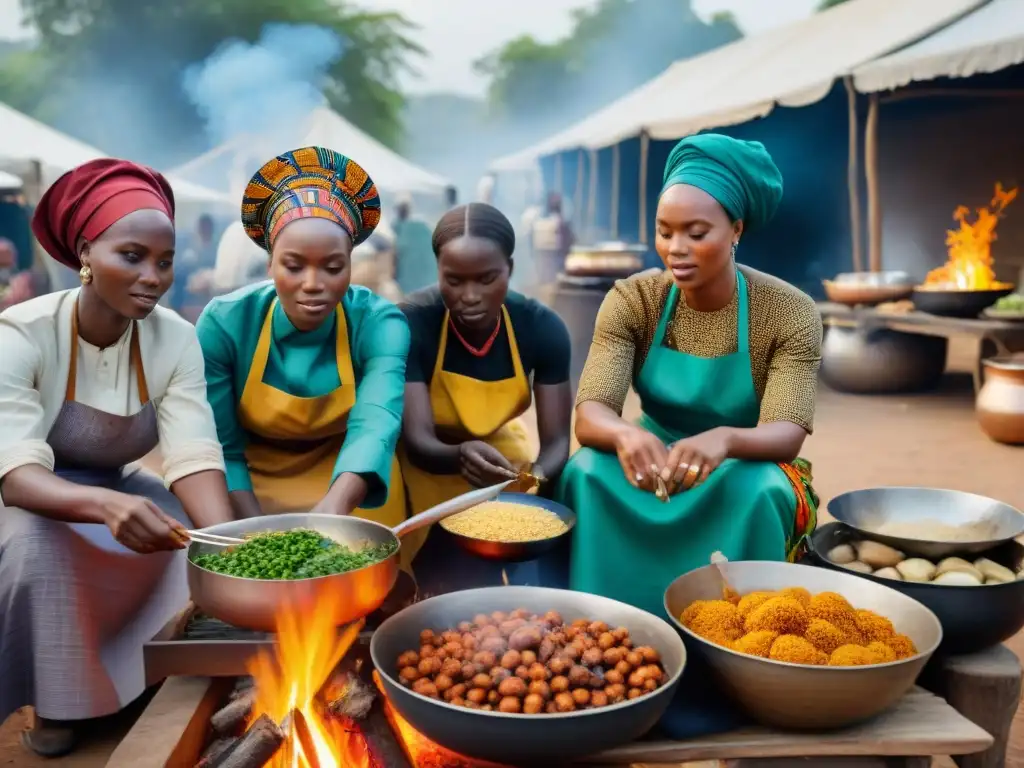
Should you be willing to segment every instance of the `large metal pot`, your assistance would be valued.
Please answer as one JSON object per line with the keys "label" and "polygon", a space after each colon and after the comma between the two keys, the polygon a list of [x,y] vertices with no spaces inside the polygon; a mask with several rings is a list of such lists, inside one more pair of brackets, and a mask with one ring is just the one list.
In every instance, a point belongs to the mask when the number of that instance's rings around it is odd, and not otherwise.
{"label": "large metal pot", "polygon": [[[573,759],[600,752],[637,739],[653,727],[666,710],[676,690],[686,662],[686,649],[671,625],[649,613],[620,602],[590,594],[547,588],[522,586],[485,588],[449,593],[414,604],[384,622],[373,635],[370,652],[388,696],[398,713],[426,738],[467,757],[508,765],[536,766],[563,765]],[[418,694],[398,683],[396,661],[402,652],[420,647],[419,635],[423,629],[447,629],[478,614],[514,610],[520,607],[536,613],[558,610],[567,621],[586,618],[628,628],[636,644],[650,645],[660,652],[669,681],[650,695],[606,707],[563,714],[522,715],[466,709]]]}
{"label": "large metal pot", "polygon": [[743,561],[723,564],[729,584],[741,594],[762,590],[775,591],[789,587],[803,587],[813,593],[829,591],[841,594],[857,609],[869,609],[892,620],[898,632],[908,635],[919,650],[918,656],[890,663],[855,667],[809,666],[771,660],[734,651],[693,634],[677,619],[693,601],[722,598],[722,579],[715,564],[686,573],[670,584],[665,597],[666,609],[687,641],[688,647],[704,657],[735,700],[757,721],[772,727],[814,730],[837,729],[866,720],[894,706],[912,686],[942,638],[942,627],[931,610],[889,586],[860,579],[851,572],[840,573],[804,565],[781,562]]}
{"label": "large metal pot", "polygon": [[357,570],[322,577],[288,580],[251,579],[213,572],[196,565],[192,560],[198,555],[221,551],[213,545],[194,542],[189,546],[187,576],[192,599],[202,613],[238,627],[267,632],[274,632],[276,619],[287,606],[332,613],[334,625],[339,626],[367,616],[380,607],[395,584],[398,574],[398,557],[402,536],[498,496],[509,482],[465,494],[413,517],[393,529],[379,523],[354,517],[304,513],[286,514],[245,519],[215,525],[201,530],[209,533],[242,538],[255,533],[304,529],[311,529],[342,544],[355,548],[392,542],[397,545],[393,554],[387,559]]}
{"label": "large metal pot", "polygon": [[1015,445],[1024,444],[1024,355],[986,359],[982,361],[985,375],[984,383],[976,398],[976,416],[980,426],[987,436],[997,442]]}
{"label": "large metal pot", "polygon": [[941,337],[904,333],[881,328],[849,328],[831,324],[826,329],[822,350],[821,377],[830,387],[838,391],[860,394],[890,394],[922,391],[937,385],[945,371],[948,341]]}
{"label": "large metal pot", "polygon": [[[883,579],[870,574],[854,573],[857,577],[892,588],[916,600],[931,610],[938,618],[944,631],[940,652],[962,654],[973,653],[1003,642],[1016,634],[1024,625],[1024,581],[970,587],[950,586]],[[826,568],[853,573],[828,560],[826,556],[834,547],[865,538],[841,523],[831,523],[818,528],[811,537],[808,557],[813,564]],[[1010,541],[984,554],[989,558],[1016,571],[1024,564],[1024,546],[1014,541]]]}
{"label": "large metal pot", "polygon": [[994,304],[997,300],[1013,292],[1014,286],[989,290],[930,290],[918,288],[913,291],[912,298],[915,308],[920,311],[934,315],[961,318],[977,318],[981,312]]}

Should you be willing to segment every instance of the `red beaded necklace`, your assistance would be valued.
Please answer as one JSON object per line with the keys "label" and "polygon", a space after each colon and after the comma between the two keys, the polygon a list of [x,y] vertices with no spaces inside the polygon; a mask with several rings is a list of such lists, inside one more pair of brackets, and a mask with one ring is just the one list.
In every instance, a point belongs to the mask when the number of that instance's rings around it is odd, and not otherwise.
{"label": "red beaded necklace", "polygon": [[495,328],[486,341],[480,348],[473,347],[459,332],[453,318],[448,318],[451,328],[455,335],[468,352],[477,357],[483,357],[488,354],[496,339],[499,333],[501,325],[501,314],[499,314]]}

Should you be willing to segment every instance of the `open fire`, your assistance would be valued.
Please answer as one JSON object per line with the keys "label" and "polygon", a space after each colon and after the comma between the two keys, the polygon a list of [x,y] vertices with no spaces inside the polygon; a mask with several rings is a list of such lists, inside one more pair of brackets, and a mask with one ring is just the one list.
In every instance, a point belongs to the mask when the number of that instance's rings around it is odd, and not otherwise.
{"label": "open fire", "polygon": [[988,207],[978,208],[973,222],[969,220],[971,210],[965,206],[959,206],[954,212],[953,217],[959,224],[959,228],[947,232],[948,259],[945,264],[929,272],[921,288],[927,290],[942,290],[975,291],[1008,288],[1012,286],[996,280],[991,252],[991,244],[997,239],[996,228],[1007,206],[1017,197],[1018,188],[1004,189],[1001,183],[997,183],[993,197]]}

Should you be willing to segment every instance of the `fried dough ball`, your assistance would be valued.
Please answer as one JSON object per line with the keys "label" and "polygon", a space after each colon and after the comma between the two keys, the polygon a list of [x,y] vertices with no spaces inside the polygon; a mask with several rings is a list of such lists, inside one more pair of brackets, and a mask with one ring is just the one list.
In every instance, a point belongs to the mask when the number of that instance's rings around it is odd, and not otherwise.
{"label": "fried dough ball", "polygon": [[896,661],[897,657],[895,651],[883,642],[877,641],[873,641],[866,646],[866,649],[876,654],[880,660],[878,663],[888,663]]}
{"label": "fried dough ball", "polygon": [[750,613],[766,601],[774,597],[778,596],[777,593],[769,591],[754,591],[740,598],[737,604],[737,610],[741,620],[745,620]]}
{"label": "fried dough ball", "polygon": [[699,636],[715,642],[722,640],[733,641],[743,634],[737,606],[723,600],[700,601],[699,607],[691,612],[693,604],[684,611],[681,620],[685,626]]}
{"label": "fried dough ball", "polygon": [[748,633],[735,641],[731,647],[736,651],[750,655],[759,656],[767,659],[773,643],[779,637],[779,633],[768,630]]}
{"label": "fried dough ball", "polygon": [[812,619],[809,623],[804,637],[820,651],[829,655],[839,647],[849,642],[848,635],[827,620],[821,619]]}
{"label": "fried dough ball", "polygon": [[781,635],[789,634],[801,636],[806,630],[809,620],[807,612],[798,601],[790,597],[776,597],[766,601],[747,616],[744,626],[747,632],[768,630],[777,632]]}
{"label": "fried dough ball", "polygon": [[896,635],[892,622],[886,618],[868,610],[857,610],[855,616],[855,622],[857,628],[868,642],[875,641],[883,641]]}
{"label": "fried dough ball", "polygon": [[545,705],[545,699],[537,694],[529,694],[524,700],[522,710],[525,714],[539,714],[543,712]]}
{"label": "fried dough ball", "polygon": [[778,592],[778,596],[793,598],[806,608],[808,607],[812,598],[812,594],[806,588],[800,587],[790,587],[782,589]]}
{"label": "fried dough ball", "polygon": [[856,615],[852,605],[842,596],[834,592],[822,592],[813,596],[807,610],[809,617],[813,619],[823,619],[842,629],[848,626],[855,626]]}
{"label": "fried dough ball", "polygon": [[878,655],[873,651],[868,648],[856,645],[844,645],[835,650],[831,655],[828,662],[828,666],[866,666],[881,663]]}
{"label": "fried dough ball", "polygon": [[807,640],[799,636],[788,634],[782,634],[774,641],[769,652],[769,658],[778,661],[807,665],[826,665],[828,657]]}
{"label": "fried dough ball", "polygon": [[888,638],[883,642],[891,649],[892,649],[898,659],[902,660],[917,655],[918,651],[912,640],[904,634],[897,634],[892,637]]}

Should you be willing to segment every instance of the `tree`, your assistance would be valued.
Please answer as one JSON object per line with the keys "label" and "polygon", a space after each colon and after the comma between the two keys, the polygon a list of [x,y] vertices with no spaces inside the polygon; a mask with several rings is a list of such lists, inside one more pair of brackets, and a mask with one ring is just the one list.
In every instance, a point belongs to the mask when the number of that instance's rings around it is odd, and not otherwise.
{"label": "tree", "polygon": [[847,2],[847,0],[820,0],[820,1],[817,7],[817,11],[820,12]]}
{"label": "tree", "polygon": [[571,34],[552,43],[542,43],[528,36],[515,39],[475,64],[477,70],[489,78],[488,99],[492,113],[502,119],[528,123],[537,137],[564,126],[623,95],[661,73],[674,61],[699,54],[742,37],[731,15],[717,15],[707,24],[694,13],[688,0],[600,0],[594,8],[575,10]]}
{"label": "tree", "polygon": [[[327,71],[323,91],[331,106],[385,143],[393,145],[400,141],[403,98],[397,86],[398,75],[421,50],[409,37],[413,27],[396,13],[368,13],[343,0],[108,0],[21,0],[28,23],[39,32],[40,42],[36,50],[10,55],[0,66],[0,99],[105,150],[165,166],[181,161],[208,147],[201,117],[183,88],[183,72],[205,60],[227,40],[256,41],[267,24],[311,25],[334,32],[343,44],[343,54]],[[267,104],[274,105],[275,93],[267,92]]]}

